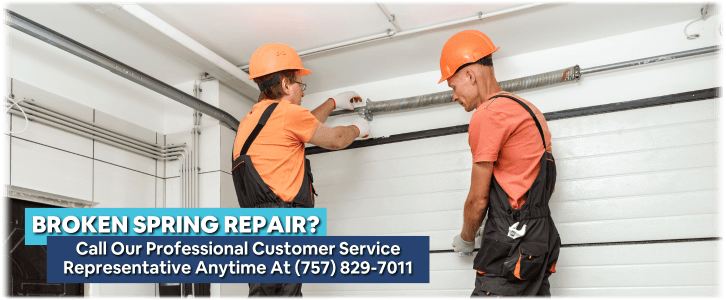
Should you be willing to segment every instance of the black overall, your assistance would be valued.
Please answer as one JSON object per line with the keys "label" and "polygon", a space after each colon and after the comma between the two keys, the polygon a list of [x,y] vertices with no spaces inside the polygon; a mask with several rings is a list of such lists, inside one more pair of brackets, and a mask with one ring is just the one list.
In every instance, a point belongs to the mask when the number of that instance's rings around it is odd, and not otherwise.
{"label": "black overall", "polygon": [[[474,260],[474,269],[485,272],[477,276],[476,285],[472,296],[484,295],[488,293],[499,295],[549,295],[549,287],[548,278],[552,267],[559,257],[560,238],[551,216],[548,204],[554,188],[556,179],[556,169],[553,155],[546,151],[546,142],[541,125],[532,110],[520,100],[506,95],[498,95],[491,98],[504,97],[516,101],[526,109],[534,120],[540,133],[545,150],[540,160],[540,170],[527,193],[527,199],[520,209],[513,209],[506,193],[499,184],[494,176],[492,176],[489,198],[487,209],[489,214],[480,248]],[[507,236],[510,226],[519,221],[517,229],[521,230],[523,225],[527,225],[525,235],[515,240]]]}
{"label": "black overall", "polygon": [[[279,198],[262,179],[255,168],[251,159],[246,153],[279,103],[273,103],[266,108],[255,127],[245,142],[237,159],[233,159],[232,175],[240,208],[286,208],[297,207],[310,208],[314,207],[314,189],[312,185],[313,179],[309,160],[305,158],[305,174],[299,191],[292,201],[286,202]],[[301,283],[249,283],[249,296],[302,296],[301,289]]]}

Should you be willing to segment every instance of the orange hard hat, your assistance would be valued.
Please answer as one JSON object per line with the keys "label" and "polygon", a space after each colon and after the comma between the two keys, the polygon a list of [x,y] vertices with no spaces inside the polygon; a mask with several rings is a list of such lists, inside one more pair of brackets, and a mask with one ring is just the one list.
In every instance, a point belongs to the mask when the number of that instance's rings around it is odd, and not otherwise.
{"label": "orange hard hat", "polygon": [[443,82],[455,74],[459,67],[467,63],[473,63],[497,51],[500,47],[495,47],[492,41],[482,32],[475,30],[464,30],[453,35],[445,44],[442,50],[440,61],[440,68],[442,76],[439,83]]}
{"label": "orange hard hat", "polygon": [[301,58],[293,48],[285,44],[279,43],[269,43],[259,47],[253,54],[249,66],[249,79],[252,79],[284,70],[294,69],[299,70],[302,77],[313,73],[309,70],[303,68]]}

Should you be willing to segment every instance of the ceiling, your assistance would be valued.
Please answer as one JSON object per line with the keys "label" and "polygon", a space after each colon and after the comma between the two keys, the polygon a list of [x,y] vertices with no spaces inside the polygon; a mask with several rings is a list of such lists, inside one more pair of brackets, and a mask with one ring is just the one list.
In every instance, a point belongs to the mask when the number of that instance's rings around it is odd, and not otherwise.
{"label": "ceiling", "polygon": [[[303,58],[303,64],[314,73],[303,79],[308,85],[307,93],[312,93],[396,77],[437,70],[441,47],[452,34],[465,29],[476,29],[486,33],[500,49],[495,55],[495,59],[617,35],[698,18],[701,3],[683,4],[548,4],[486,19],[349,47]],[[300,51],[381,33],[393,27],[376,4],[277,4],[271,5],[249,4],[158,4],[148,3],[141,6],[236,66],[247,65],[253,52],[261,45],[271,42],[285,43]],[[85,4],[12,4],[9,9],[172,85],[197,79],[203,71],[175,56],[158,45]],[[515,7],[523,4],[430,4],[385,4],[389,11],[395,15],[402,31],[473,16]]]}

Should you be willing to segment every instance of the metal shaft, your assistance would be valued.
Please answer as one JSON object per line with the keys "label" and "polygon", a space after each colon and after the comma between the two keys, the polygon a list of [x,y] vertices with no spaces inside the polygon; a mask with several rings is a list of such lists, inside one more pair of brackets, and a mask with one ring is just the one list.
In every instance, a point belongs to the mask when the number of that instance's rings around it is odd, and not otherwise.
{"label": "metal shaft", "polygon": [[[577,81],[584,75],[660,62],[719,52],[721,46],[712,46],[657,56],[583,69],[577,66],[555,71],[499,82],[500,87],[505,91],[512,92],[552,85],[564,82]],[[453,96],[453,91],[445,91],[436,93],[429,94],[405,98],[382,101],[371,101],[367,102],[365,107],[361,107],[357,108],[353,111],[336,111],[330,114],[330,116],[354,114],[364,115],[368,117],[372,116],[373,114],[426,107],[443,104],[451,103]]]}
{"label": "metal shaft", "polygon": [[177,89],[121,62],[105,55],[82,44],[9,10],[5,9],[6,15],[6,24],[11,27],[23,32],[108,70],[116,74],[148,88],[170,98],[195,110],[197,110],[218,120],[236,132],[240,122],[226,112]]}

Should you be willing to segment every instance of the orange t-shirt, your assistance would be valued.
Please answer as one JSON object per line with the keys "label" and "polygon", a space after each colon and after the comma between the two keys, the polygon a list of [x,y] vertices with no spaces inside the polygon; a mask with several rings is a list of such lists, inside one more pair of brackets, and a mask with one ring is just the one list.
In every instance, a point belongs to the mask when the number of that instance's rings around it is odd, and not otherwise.
{"label": "orange t-shirt", "polygon": [[[519,103],[507,98],[499,97],[484,102],[476,110],[471,119],[469,127],[469,142],[474,162],[494,162],[493,175],[509,197],[509,201],[513,209],[519,209],[526,201],[526,193],[534,182],[540,167],[539,163],[544,150],[541,136],[532,117]],[[506,95],[515,97],[527,105],[534,113],[542,127],[547,146],[547,151],[551,153],[551,135],[544,117],[536,107],[527,101],[508,92],[500,92],[489,95],[488,99],[496,95]]]}
{"label": "orange t-shirt", "polygon": [[[251,159],[255,168],[263,180],[274,193],[284,201],[292,201],[299,191],[305,174],[304,146],[311,138],[318,126],[319,122],[307,109],[286,100],[280,102],[271,115],[266,124],[248,150],[247,154]],[[276,101],[270,100],[263,100],[254,105],[249,113],[241,122],[238,129],[233,149],[233,157],[237,158],[247,138],[255,127],[265,109]]]}

